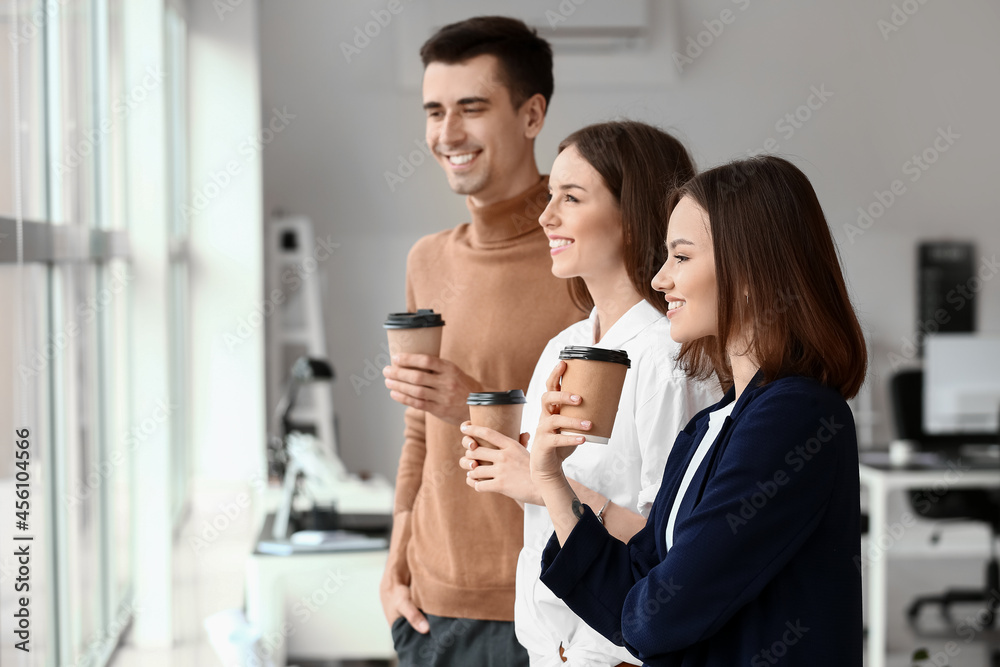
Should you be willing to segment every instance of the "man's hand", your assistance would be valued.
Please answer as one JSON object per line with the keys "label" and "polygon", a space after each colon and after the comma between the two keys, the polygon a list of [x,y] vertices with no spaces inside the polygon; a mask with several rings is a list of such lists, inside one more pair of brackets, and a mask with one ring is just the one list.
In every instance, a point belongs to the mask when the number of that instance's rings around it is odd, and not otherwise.
{"label": "man's hand", "polygon": [[383,368],[383,374],[392,399],[404,405],[425,411],[447,422],[458,425],[469,419],[469,411],[466,403],[469,393],[482,391],[483,387],[476,379],[466,374],[452,362],[432,356],[415,354],[398,354],[392,358],[393,364]]}
{"label": "man's hand", "polygon": [[429,633],[429,624],[426,618],[412,602],[409,586],[396,582],[388,581],[384,578],[380,586],[380,598],[387,621],[391,626],[399,616],[405,617],[408,623],[421,634]]}

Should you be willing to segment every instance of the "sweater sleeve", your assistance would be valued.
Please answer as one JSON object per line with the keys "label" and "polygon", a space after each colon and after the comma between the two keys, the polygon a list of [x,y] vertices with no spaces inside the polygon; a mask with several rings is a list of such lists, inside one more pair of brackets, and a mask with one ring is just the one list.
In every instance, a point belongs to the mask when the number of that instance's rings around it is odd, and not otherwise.
{"label": "sweater sleeve", "polygon": [[[407,406],[404,415],[404,440],[397,471],[395,490],[393,516],[393,527],[386,569],[398,582],[409,583],[409,569],[406,562],[406,552],[411,532],[410,520],[413,506],[421,486],[426,449],[425,424],[425,412]],[[408,266],[406,282],[406,299],[408,312],[416,312],[416,298],[410,271]]]}
{"label": "sweater sleeve", "polygon": [[728,445],[696,508],[675,525],[674,547],[660,558],[654,536],[665,527],[669,508],[655,507],[646,527],[626,545],[611,538],[588,509],[561,549],[553,536],[542,556],[542,581],[574,611],[605,636],[648,663],[711,637],[739,610],[758,595],[771,579],[790,561],[819,524],[832,494],[837,460],[844,448],[855,446],[850,411],[843,399],[822,396],[825,389],[804,393],[800,385],[789,390],[776,388],[749,404],[733,424]]}

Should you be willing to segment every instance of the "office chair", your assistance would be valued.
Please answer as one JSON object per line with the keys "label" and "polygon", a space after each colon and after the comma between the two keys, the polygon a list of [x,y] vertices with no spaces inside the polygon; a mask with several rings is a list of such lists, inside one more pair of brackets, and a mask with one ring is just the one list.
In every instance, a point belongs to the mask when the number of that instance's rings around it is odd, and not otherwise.
{"label": "office chair", "polygon": [[[986,568],[986,586],[982,589],[950,589],[941,594],[920,596],[913,601],[908,610],[908,620],[914,626],[923,607],[929,605],[940,605],[942,616],[952,625],[951,606],[955,604],[984,602],[987,610],[979,617],[987,629],[993,625],[1000,602],[1000,574],[996,546],[1000,531],[1000,489],[961,489],[955,490],[915,489],[909,491],[909,500],[916,513],[931,520],[970,520],[983,522],[991,526],[990,559]],[[960,447],[965,444],[996,444],[999,436],[982,434],[942,435],[925,433],[923,427],[923,370],[916,369],[899,371],[889,382],[895,428],[898,438],[917,442],[922,449],[941,451],[956,456]]]}

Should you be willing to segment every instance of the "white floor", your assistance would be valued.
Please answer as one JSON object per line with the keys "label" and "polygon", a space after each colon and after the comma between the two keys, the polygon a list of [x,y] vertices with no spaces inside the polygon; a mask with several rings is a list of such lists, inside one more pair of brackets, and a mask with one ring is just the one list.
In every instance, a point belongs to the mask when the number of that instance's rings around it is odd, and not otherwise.
{"label": "white floor", "polygon": [[208,547],[195,552],[189,539],[205,535],[205,522],[214,520],[221,512],[220,505],[231,503],[242,490],[239,486],[213,489],[200,489],[195,492],[190,513],[174,549],[174,618],[175,646],[167,651],[140,650],[129,645],[128,638],[112,659],[111,667],[224,667],[222,662],[210,645],[203,624],[204,619],[215,612],[243,607],[243,592],[244,560],[251,550],[254,539],[254,516],[250,509],[242,510]]}

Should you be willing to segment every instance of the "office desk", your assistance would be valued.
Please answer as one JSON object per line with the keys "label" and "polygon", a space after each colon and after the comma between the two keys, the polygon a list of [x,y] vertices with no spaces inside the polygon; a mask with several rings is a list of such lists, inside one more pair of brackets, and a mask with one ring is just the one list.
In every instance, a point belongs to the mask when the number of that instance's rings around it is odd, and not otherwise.
{"label": "office desk", "polygon": [[890,534],[890,521],[887,515],[889,493],[893,491],[920,488],[928,488],[943,484],[948,489],[993,487],[1000,486],[1000,468],[995,466],[964,469],[949,462],[938,468],[901,468],[888,465],[884,452],[863,452],[859,471],[861,484],[869,490],[869,533],[868,548],[862,554],[868,605],[867,667],[882,667],[886,664],[887,592],[887,553],[899,538]]}
{"label": "office desk", "polygon": [[[250,624],[260,631],[264,645],[277,667],[286,666],[286,656],[309,660],[390,659],[395,656],[390,632],[381,606],[378,589],[388,554],[387,548],[372,550],[270,555],[256,551],[248,558],[246,572],[246,615]],[[269,535],[274,516],[268,515],[261,534]]]}

